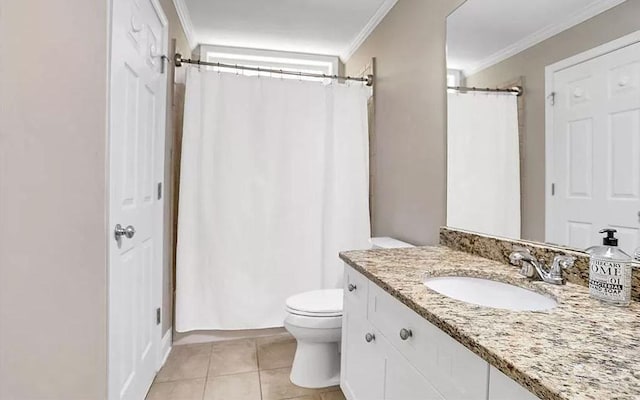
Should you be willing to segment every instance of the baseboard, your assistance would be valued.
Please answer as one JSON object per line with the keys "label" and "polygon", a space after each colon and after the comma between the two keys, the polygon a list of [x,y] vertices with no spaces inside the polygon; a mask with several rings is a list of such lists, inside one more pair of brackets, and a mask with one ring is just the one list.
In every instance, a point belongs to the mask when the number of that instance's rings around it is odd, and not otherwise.
{"label": "baseboard", "polygon": [[172,341],[173,327],[170,327],[162,338],[160,345],[160,349],[161,361],[159,367],[158,365],[158,370],[166,363],[167,359],[172,348]]}
{"label": "baseboard", "polygon": [[178,345],[213,342],[252,338],[270,336],[284,334],[288,334],[284,328],[266,328],[268,329],[246,330],[227,331],[217,330],[206,330],[194,331],[182,333],[176,332],[173,338],[174,340],[173,344]]}

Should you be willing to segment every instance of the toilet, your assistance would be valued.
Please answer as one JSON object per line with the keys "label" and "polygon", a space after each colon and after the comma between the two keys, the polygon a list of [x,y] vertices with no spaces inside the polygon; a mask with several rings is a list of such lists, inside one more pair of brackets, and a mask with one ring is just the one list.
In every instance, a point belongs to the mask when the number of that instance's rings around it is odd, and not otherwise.
{"label": "toilet", "polygon": [[[287,316],[284,322],[284,328],[298,341],[290,377],[291,382],[298,386],[309,388],[323,388],[340,384],[340,352],[343,300],[343,289],[324,289],[300,293],[289,297],[286,301]],[[410,244],[388,237],[380,237],[370,239],[372,248],[393,248],[414,247]]]}

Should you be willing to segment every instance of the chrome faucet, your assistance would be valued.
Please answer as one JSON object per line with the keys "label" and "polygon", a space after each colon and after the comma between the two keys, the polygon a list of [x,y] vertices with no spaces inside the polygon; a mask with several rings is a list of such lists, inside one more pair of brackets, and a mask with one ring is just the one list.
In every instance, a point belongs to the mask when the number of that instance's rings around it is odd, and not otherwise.
{"label": "chrome faucet", "polygon": [[510,255],[510,264],[516,266],[521,266],[520,274],[528,278],[539,280],[552,284],[560,285],[565,284],[565,281],[562,270],[572,267],[576,257],[560,255],[555,256],[553,263],[549,269],[545,268],[544,261],[539,261],[531,253],[529,249],[516,247]]}

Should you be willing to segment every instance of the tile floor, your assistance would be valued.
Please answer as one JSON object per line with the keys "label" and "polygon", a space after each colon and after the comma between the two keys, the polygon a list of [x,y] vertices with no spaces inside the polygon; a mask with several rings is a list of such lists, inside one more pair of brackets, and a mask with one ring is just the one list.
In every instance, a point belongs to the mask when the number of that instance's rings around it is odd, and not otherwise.
{"label": "tile floor", "polygon": [[338,386],[324,389],[308,389],[297,387],[290,382],[289,375],[296,345],[295,339],[287,334],[275,336],[211,343],[174,346],[164,367],[160,370],[145,400],[345,400]]}

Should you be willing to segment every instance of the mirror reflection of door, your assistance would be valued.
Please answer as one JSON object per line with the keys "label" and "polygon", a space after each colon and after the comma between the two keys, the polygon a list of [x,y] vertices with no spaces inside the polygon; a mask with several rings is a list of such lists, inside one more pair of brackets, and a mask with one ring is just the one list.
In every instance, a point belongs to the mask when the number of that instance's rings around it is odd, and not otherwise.
{"label": "mirror reflection of door", "polygon": [[[640,19],[629,16],[640,15],[640,1],[565,0],[561,2],[549,0],[468,0],[447,18],[447,52],[448,86],[507,89],[517,84],[523,86],[523,95],[517,98],[517,135],[519,166],[519,190],[495,184],[501,175],[488,173],[481,165],[452,164],[457,158],[448,160],[448,171],[457,170],[463,185],[470,181],[487,188],[498,186],[493,196],[520,198],[520,232],[506,235],[490,224],[478,227],[470,220],[456,221],[453,227],[477,231],[487,234],[556,244],[581,249],[601,243],[597,230],[606,227],[618,229],[621,249],[629,252],[640,245],[640,47]],[[482,211],[473,195],[466,198],[448,199],[448,208]],[[465,131],[447,134],[471,138],[480,132],[470,127]],[[504,146],[503,140],[488,134],[486,138],[493,146]],[[473,92],[449,90],[449,95],[470,96]],[[449,121],[466,117],[453,114],[450,107]],[[513,155],[504,150],[503,161]]]}
{"label": "mirror reflection of door", "polygon": [[579,248],[585,248],[599,242],[601,235],[597,232],[603,227],[611,227],[617,230],[621,248],[631,255],[640,242],[640,41],[630,45],[622,42],[616,44],[608,44],[595,49],[597,56],[577,56],[547,67],[548,94],[553,101],[547,101],[547,139],[551,145],[546,158],[548,177],[553,186],[547,198],[547,240]]}

